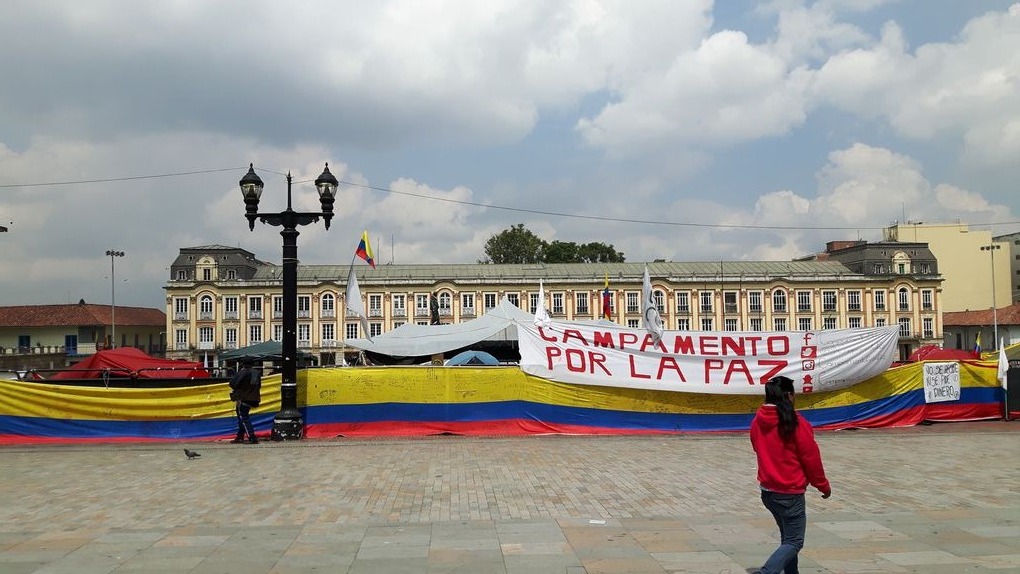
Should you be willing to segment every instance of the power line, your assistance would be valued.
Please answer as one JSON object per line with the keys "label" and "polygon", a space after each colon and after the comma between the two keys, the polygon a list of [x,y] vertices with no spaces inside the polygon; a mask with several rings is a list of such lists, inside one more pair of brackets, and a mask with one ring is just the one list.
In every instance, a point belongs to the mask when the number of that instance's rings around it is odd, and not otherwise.
{"label": "power line", "polygon": [[[497,205],[438,197],[341,180],[341,184],[380,192],[482,208],[537,215],[605,222],[663,226],[724,229],[805,231],[818,230],[852,231],[857,230],[882,230],[888,226],[873,227],[863,226],[802,226],[756,225],[681,222],[637,219],[557,212]],[[75,180],[55,182],[14,184],[0,184],[0,188],[59,186],[116,182],[176,177],[233,171],[242,171],[244,167],[238,168],[225,168],[151,175],[133,176],[87,180]],[[1018,225],[1020,221],[993,223],[974,223],[968,224],[976,227],[987,226]],[[283,176],[287,174],[265,168],[258,170]],[[960,224],[928,224],[933,227],[938,226],[954,227]],[[313,179],[294,181],[295,184],[312,182]]]}

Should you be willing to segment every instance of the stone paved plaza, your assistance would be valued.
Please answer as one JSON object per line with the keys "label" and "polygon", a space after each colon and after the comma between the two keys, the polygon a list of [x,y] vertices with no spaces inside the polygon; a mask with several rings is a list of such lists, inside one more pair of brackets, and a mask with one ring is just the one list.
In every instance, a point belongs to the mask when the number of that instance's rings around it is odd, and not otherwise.
{"label": "stone paved plaza", "polygon": [[[343,439],[237,445],[220,442],[0,447],[0,573],[271,573],[665,573],[742,574],[760,565],[777,544],[778,530],[758,498],[753,454],[745,434],[620,437],[553,436],[518,438]],[[817,433],[834,495],[827,501],[810,492],[807,544],[801,555],[801,573],[916,573],[1020,572],[1020,422],[935,424],[911,428]],[[188,461],[185,446],[202,454]]]}

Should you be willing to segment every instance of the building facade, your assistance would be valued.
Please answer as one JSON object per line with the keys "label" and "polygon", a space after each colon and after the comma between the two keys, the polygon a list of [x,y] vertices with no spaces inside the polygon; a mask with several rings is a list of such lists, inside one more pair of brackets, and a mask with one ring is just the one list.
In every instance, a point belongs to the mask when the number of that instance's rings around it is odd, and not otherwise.
{"label": "building facade", "polygon": [[1020,277],[1011,274],[1010,267],[1016,256],[1010,243],[992,237],[991,231],[986,229],[972,229],[969,225],[961,223],[935,223],[907,222],[894,225],[885,230],[885,241],[926,243],[937,259],[944,279],[943,288],[944,312],[990,309],[994,306],[1004,306],[1012,302],[1013,285],[1017,283]]}
{"label": "building facade", "polygon": [[[544,286],[546,309],[555,320],[589,320],[601,318],[603,290],[609,289],[612,322],[636,328],[640,326],[642,277],[647,264],[660,314],[668,329],[715,331],[794,331],[898,325],[901,333],[900,354],[905,357],[920,344],[942,344],[941,277],[930,252],[911,254],[901,249],[889,255],[885,272],[856,271],[839,259],[854,260],[860,249],[835,250],[813,260],[769,262],[674,262],[579,264],[492,265],[485,264],[357,266],[357,279],[368,318],[369,333],[364,333],[358,319],[345,311],[347,266],[305,265],[298,267],[297,347],[317,356],[321,364],[332,364],[348,339],[379,335],[407,323],[430,324],[430,297],[436,296],[441,323],[470,321],[495,307],[502,298],[531,313],[538,304],[539,280]],[[181,249],[166,286],[168,357],[195,360],[268,340],[283,340],[281,267],[259,261],[249,251],[216,245]]]}

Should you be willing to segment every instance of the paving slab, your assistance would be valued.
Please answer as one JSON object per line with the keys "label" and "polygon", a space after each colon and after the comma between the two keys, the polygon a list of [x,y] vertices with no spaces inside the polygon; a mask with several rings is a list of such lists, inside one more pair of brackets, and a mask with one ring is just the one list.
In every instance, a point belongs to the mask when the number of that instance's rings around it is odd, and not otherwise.
{"label": "paving slab", "polygon": [[[589,574],[604,573],[743,574],[761,564],[778,542],[775,524],[760,502],[755,481],[755,460],[745,433],[637,436],[436,437],[407,439],[321,439],[251,445],[205,442],[23,446],[0,446],[0,574],[244,573],[356,573]],[[816,433],[834,492],[830,500],[809,494],[807,542],[801,554],[801,572],[813,574],[865,573],[1020,572],[1020,422],[991,421],[888,429]],[[188,461],[184,447],[203,454]]]}

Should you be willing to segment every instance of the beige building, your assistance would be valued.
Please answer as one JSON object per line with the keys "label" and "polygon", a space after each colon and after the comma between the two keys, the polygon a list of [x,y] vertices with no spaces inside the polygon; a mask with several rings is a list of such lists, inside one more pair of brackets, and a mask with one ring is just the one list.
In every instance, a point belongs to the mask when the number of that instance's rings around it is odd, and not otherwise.
{"label": "beige building", "polygon": [[1014,241],[993,238],[990,230],[972,229],[966,224],[958,223],[936,224],[915,222],[894,225],[886,230],[886,241],[915,242],[926,243],[937,259],[941,273],[945,279],[942,287],[944,312],[990,309],[994,306],[1005,307],[1014,301],[1015,285],[1020,279],[1010,271],[1016,256]]}
{"label": "beige building", "polygon": [[[612,321],[635,328],[640,326],[642,276],[647,265],[661,316],[670,330],[763,331],[811,330],[900,325],[902,358],[917,346],[942,342],[941,278],[929,251],[914,248],[913,260],[903,249],[889,250],[886,269],[878,275],[867,270],[857,271],[837,260],[842,254],[835,250],[822,260],[763,262],[673,262],[581,264],[493,265],[482,264],[357,266],[357,276],[371,336],[389,331],[407,323],[430,324],[430,297],[436,295],[441,323],[470,321],[495,307],[502,298],[532,313],[537,305],[540,279],[544,286],[545,306],[553,318],[568,320],[599,319],[607,278]],[[168,358],[196,359],[269,340],[283,339],[281,267],[259,261],[252,253],[236,248],[213,245],[181,249],[166,286]],[[298,267],[297,338],[299,348],[318,356],[322,365],[333,362],[345,339],[365,337],[358,319],[343,310],[348,266],[304,265]],[[854,258],[861,247],[857,244],[847,252]]]}

